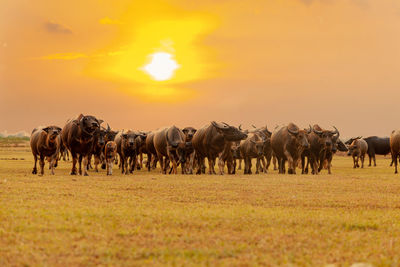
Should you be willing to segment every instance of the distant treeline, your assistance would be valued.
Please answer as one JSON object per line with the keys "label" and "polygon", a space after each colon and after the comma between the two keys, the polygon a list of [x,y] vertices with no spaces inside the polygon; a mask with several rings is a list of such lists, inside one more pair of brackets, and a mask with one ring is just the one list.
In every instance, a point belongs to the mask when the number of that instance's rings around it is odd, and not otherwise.
{"label": "distant treeline", "polygon": [[6,137],[0,137],[0,146],[13,146],[24,145],[28,145],[28,143],[30,139],[29,137],[23,137],[10,136]]}

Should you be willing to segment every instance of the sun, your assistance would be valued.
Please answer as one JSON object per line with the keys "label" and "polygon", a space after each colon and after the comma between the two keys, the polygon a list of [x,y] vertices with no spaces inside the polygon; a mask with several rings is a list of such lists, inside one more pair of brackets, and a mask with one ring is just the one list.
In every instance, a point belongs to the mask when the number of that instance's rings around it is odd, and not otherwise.
{"label": "sun", "polygon": [[150,75],[154,80],[159,81],[164,81],[168,80],[172,78],[176,69],[180,67],[175,60],[174,60],[172,55],[168,53],[164,52],[157,52],[155,53],[150,55],[151,59],[151,62],[143,67],[143,71],[144,71]]}

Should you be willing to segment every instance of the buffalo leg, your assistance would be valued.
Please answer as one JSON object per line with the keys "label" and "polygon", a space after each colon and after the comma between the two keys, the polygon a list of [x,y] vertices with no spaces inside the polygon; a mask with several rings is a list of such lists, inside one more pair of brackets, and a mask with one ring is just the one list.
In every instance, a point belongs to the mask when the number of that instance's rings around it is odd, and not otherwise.
{"label": "buffalo leg", "polygon": [[54,175],[54,172],[55,164],[58,158],[58,157],[57,153],[54,157],[48,157],[49,166],[50,172],[51,170],[50,174],[53,175]]}
{"label": "buffalo leg", "polygon": [[[273,155],[272,158],[273,163],[274,167],[274,170],[278,170],[277,165],[276,167],[277,161],[277,159],[275,155]],[[279,166],[279,163],[278,164]]]}
{"label": "buffalo leg", "polygon": [[392,163],[394,163],[395,167],[395,174],[399,173],[398,172],[398,169],[397,164],[398,166],[397,158],[397,154],[396,154],[392,152]]}
{"label": "buffalo leg", "polygon": [[151,153],[147,153],[147,161],[146,165],[149,172],[151,171],[151,167],[152,155]]}
{"label": "buffalo leg", "polygon": [[284,153],[288,161],[288,174],[295,174],[295,170],[294,161],[290,153],[286,150],[285,149]]}
{"label": "buffalo leg", "polygon": [[76,166],[77,162],[77,154],[72,152],[71,151],[72,162],[72,166],[71,173],[69,174],[73,175],[77,175],[77,170]]}
{"label": "buffalo leg", "polygon": [[83,166],[84,166],[83,170],[83,174],[84,176],[88,176],[88,174],[86,166],[88,166],[88,156],[86,155],[84,156],[83,157]]}
{"label": "buffalo leg", "polygon": [[82,155],[79,155],[78,161],[79,167],[79,172],[78,170],[79,175],[82,175]]}
{"label": "buffalo leg", "polygon": [[166,174],[166,169],[165,165],[164,158],[161,154],[157,153],[157,157],[159,161],[160,165],[161,171],[162,174]]}
{"label": "buffalo leg", "polygon": [[373,155],[374,167],[376,167],[376,157],[374,153]]}
{"label": "buffalo leg", "polygon": [[32,174],[37,174],[37,155],[35,154],[33,154],[34,158],[34,166],[32,172]]}
{"label": "buffalo leg", "polygon": [[260,160],[262,164],[262,168],[261,168],[264,173],[266,174],[268,169],[266,165],[266,162],[264,156],[262,156]]}
{"label": "buffalo leg", "polygon": [[361,155],[360,159],[361,161],[361,168],[364,168],[364,164],[365,154]]}
{"label": "buffalo leg", "polygon": [[218,157],[218,161],[219,173],[220,175],[224,175],[224,173],[225,161],[220,157]]}
{"label": "buffalo leg", "polygon": [[239,159],[239,163],[238,170],[241,170],[242,168],[242,159]]}
{"label": "buffalo leg", "polygon": [[113,163],[114,158],[107,158],[106,160],[107,164],[106,162],[106,167],[107,175],[112,175],[112,171]]}
{"label": "buffalo leg", "polygon": [[197,156],[197,163],[198,161],[196,175],[198,175],[202,174],[202,166],[203,168],[202,164],[203,165],[202,163],[204,162],[204,158],[202,156],[198,155]]}
{"label": "buffalo leg", "polygon": [[260,164],[260,160],[258,157],[256,160],[256,170],[255,174],[259,174]]}
{"label": "buffalo leg", "polygon": [[213,168],[214,164],[213,160],[211,156],[208,157],[208,161],[209,173],[210,175],[213,174]]}
{"label": "buffalo leg", "polygon": [[42,155],[40,155],[40,171],[39,175],[42,176],[44,175],[44,167],[45,163],[44,160],[44,156]]}
{"label": "buffalo leg", "polygon": [[120,155],[119,165],[121,169],[121,173],[124,174],[125,174],[124,163],[125,160],[124,157],[123,157]]}
{"label": "buffalo leg", "polygon": [[97,154],[96,156],[95,154],[94,159],[94,163],[95,167],[94,168],[95,172],[99,172],[98,168],[99,162],[100,164],[100,160]]}
{"label": "buffalo leg", "polygon": [[369,166],[368,164],[369,168],[371,165],[372,155],[370,154],[368,154],[369,160]]}

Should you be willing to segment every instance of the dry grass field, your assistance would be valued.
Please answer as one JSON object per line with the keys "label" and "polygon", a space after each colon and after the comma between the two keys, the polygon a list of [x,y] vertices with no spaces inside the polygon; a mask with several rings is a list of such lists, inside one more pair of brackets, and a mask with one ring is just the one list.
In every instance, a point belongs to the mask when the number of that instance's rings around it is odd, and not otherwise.
{"label": "dry grass field", "polygon": [[1,147],[0,155],[0,266],[101,266],[170,265],[249,266],[258,265],[323,266],[330,263],[336,266],[348,266],[357,262],[369,263],[377,266],[400,266],[400,175],[394,175],[389,158],[378,157],[378,167],[353,170],[350,157],[335,157],[333,164],[333,175],[322,174],[317,176],[307,175],[279,175],[272,170],[268,175],[202,176],[164,176],[155,172],[138,171],[134,175],[122,176],[117,168],[113,176],[108,178],[103,170],[97,174],[91,171],[89,177],[69,176],[70,162],[61,162],[54,176],[50,176],[47,168],[43,177],[31,174],[33,162],[29,148]]}

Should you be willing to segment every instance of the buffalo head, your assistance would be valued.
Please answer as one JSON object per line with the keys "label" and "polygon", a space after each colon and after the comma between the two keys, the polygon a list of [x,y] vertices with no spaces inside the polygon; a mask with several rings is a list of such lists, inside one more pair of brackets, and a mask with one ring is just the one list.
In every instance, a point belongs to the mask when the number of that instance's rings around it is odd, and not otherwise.
{"label": "buffalo head", "polygon": [[136,144],[135,139],[137,136],[136,134],[130,131],[128,133],[124,133],[121,135],[124,140],[125,138],[125,142],[126,146],[130,148],[131,149],[136,149]]}
{"label": "buffalo head", "polygon": [[[308,132],[309,131],[304,130],[300,130],[297,125],[293,124],[294,123],[289,123],[288,127],[287,125],[287,130],[293,139],[296,139],[297,144],[305,149],[307,149],[309,148],[309,144],[307,136]],[[310,130],[311,132],[311,129]]]}
{"label": "buffalo head", "polygon": [[250,140],[250,142],[254,145],[255,149],[256,152],[258,156],[262,156],[264,153],[265,140]]}
{"label": "buffalo head", "polygon": [[183,129],[182,130],[185,135],[186,139],[186,141],[191,141],[193,137],[193,136],[197,130],[195,128],[191,127],[186,127]]}
{"label": "buffalo head", "polygon": [[43,132],[44,130],[47,134],[47,136],[48,140],[53,141],[55,140],[60,133],[62,129],[60,127],[54,126],[48,126],[50,127],[43,128]]}
{"label": "buffalo head", "polygon": [[218,123],[214,121],[211,123],[224,138],[225,139],[228,141],[238,141],[247,138],[247,134],[244,133],[237,128],[233,126],[231,126],[225,123]]}
{"label": "buffalo head", "polygon": [[100,126],[100,124],[104,121],[100,120],[97,120],[94,116],[90,116],[90,115],[85,116],[81,114],[78,119],[78,122],[79,126],[83,132],[89,135],[93,135]]}

